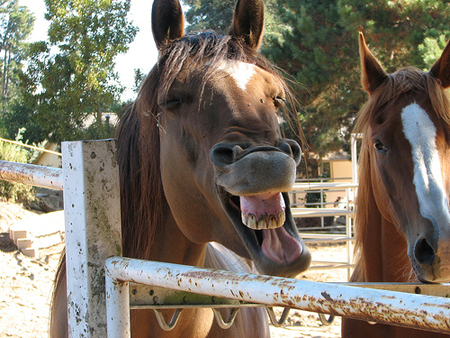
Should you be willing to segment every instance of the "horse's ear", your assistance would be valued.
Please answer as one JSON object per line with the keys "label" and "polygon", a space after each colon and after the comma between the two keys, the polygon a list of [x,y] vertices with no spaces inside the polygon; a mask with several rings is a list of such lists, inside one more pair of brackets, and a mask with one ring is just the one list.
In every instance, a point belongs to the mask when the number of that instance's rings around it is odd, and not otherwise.
{"label": "horse's ear", "polygon": [[446,88],[450,87],[450,41],[449,41],[443,52],[441,56],[432,67],[430,70],[430,72],[434,77],[439,79],[440,80],[443,87]]}
{"label": "horse's ear", "polygon": [[236,37],[244,39],[244,40],[249,47],[255,50],[259,48],[262,39],[264,27],[264,4],[262,0],[238,0],[236,5],[232,25],[229,34]]}
{"label": "horse's ear", "polygon": [[378,61],[368,48],[366,43],[362,32],[359,32],[359,46],[361,65],[362,69],[361,78],[362,88],[370,94],[381,85],[387,76],[382,67]]}
{"label": "horse's ear", "polygon": [[168,41],[180,38],[184,36],[184,18],[182,8],[179,0],[155,0],[152,9],[152,32],[158,49],[165,45]]}

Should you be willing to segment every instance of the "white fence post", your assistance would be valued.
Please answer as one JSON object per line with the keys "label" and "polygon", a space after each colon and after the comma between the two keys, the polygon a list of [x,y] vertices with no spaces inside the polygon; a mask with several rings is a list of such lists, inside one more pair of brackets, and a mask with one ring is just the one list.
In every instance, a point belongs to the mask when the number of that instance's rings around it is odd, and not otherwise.
{"label": "white fence post", "polygon": [[113,255],[121,255],[120,197],[118,167],[116,160],[116,142],[112,140],[100,141],[62,142],[62,149],[63,157],[62,161],[64,182],[64,200],[66,235],[66,258],[68,309],[69,337],[106,337],[105,275],[104,270],[104,263],[106,258]]}

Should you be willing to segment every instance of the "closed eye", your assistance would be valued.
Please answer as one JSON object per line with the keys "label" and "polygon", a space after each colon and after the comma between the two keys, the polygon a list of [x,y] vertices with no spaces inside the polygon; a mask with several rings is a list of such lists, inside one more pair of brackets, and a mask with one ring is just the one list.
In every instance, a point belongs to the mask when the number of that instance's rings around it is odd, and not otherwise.
{"label": "closed eye", "polygon": [[180,98],[174,98],[158,103],[158,105],[164,110],[172,110],[182,103],[182,99]]}
{"label": "closed eye", "polygon": [[275,107],[279,108],[284,106],[286,103],[286,99],[280,96],[277,96],[273,98]]}

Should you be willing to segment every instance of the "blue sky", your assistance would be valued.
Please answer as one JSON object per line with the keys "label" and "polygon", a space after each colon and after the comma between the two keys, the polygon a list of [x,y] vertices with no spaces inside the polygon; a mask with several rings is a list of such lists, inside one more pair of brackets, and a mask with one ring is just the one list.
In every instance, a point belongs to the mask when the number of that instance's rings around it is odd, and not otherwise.
{"label": "blue sky", "polygon": [[[130,45],[129,51],[125,54],[119,55],[116,59],[116,69],[119,75],[122,84],[126,89],[122,97],[123,100],[134,99],[135,95],[132,90],[134,83],[134,69],[139,68],[145,73],[148,73],[155,63],[157,59],[157,52],[151,31],[151,12],[152,0],[132,0],[129,17],[139,29],[134,41]],[[45,40],[47,36],[48,22],[43,18],[46,11],[44,0],[19,0],[19,4],[28,7],[34,14],[36,19],[33,32],[29,40],[34,41]]]}

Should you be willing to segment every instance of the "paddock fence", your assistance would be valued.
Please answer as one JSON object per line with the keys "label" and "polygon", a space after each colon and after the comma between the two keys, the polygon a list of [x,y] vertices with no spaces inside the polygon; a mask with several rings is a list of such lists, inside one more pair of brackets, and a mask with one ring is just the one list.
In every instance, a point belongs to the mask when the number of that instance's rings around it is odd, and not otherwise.
{"label": "paddock fence", "polygon": [[[173,328],[182,309],[188,307],[211,307],[215,313],[220,326],[225,328],[232,325],[233,316],[239,308],[249,306],[278,306],[347,317],[374,322],[390,324],[450,334],[450,316],[449,285],[403,284],[348,284],[313,282],[301,280],[214,270],[157,262],[145,261],[121,257],[121,244],[118,167],[115,157],[116,145],[115,140],[97,141],[64,142],[62,146],[63,166],[60,171],[33,166],[0,162],[0,179],[64,190],[64,198],[66,237],[69,337],[130,337],[129,309],[133,307],[154,309],[162,327],[167,330]],[[167,324],[159,313],[166,308],[179,309]],[[216,309],[223,307],[234,308],[231,318],[221,318]],[[273,311],[270,316],[276,326],[283,320],[274,318]]]}

